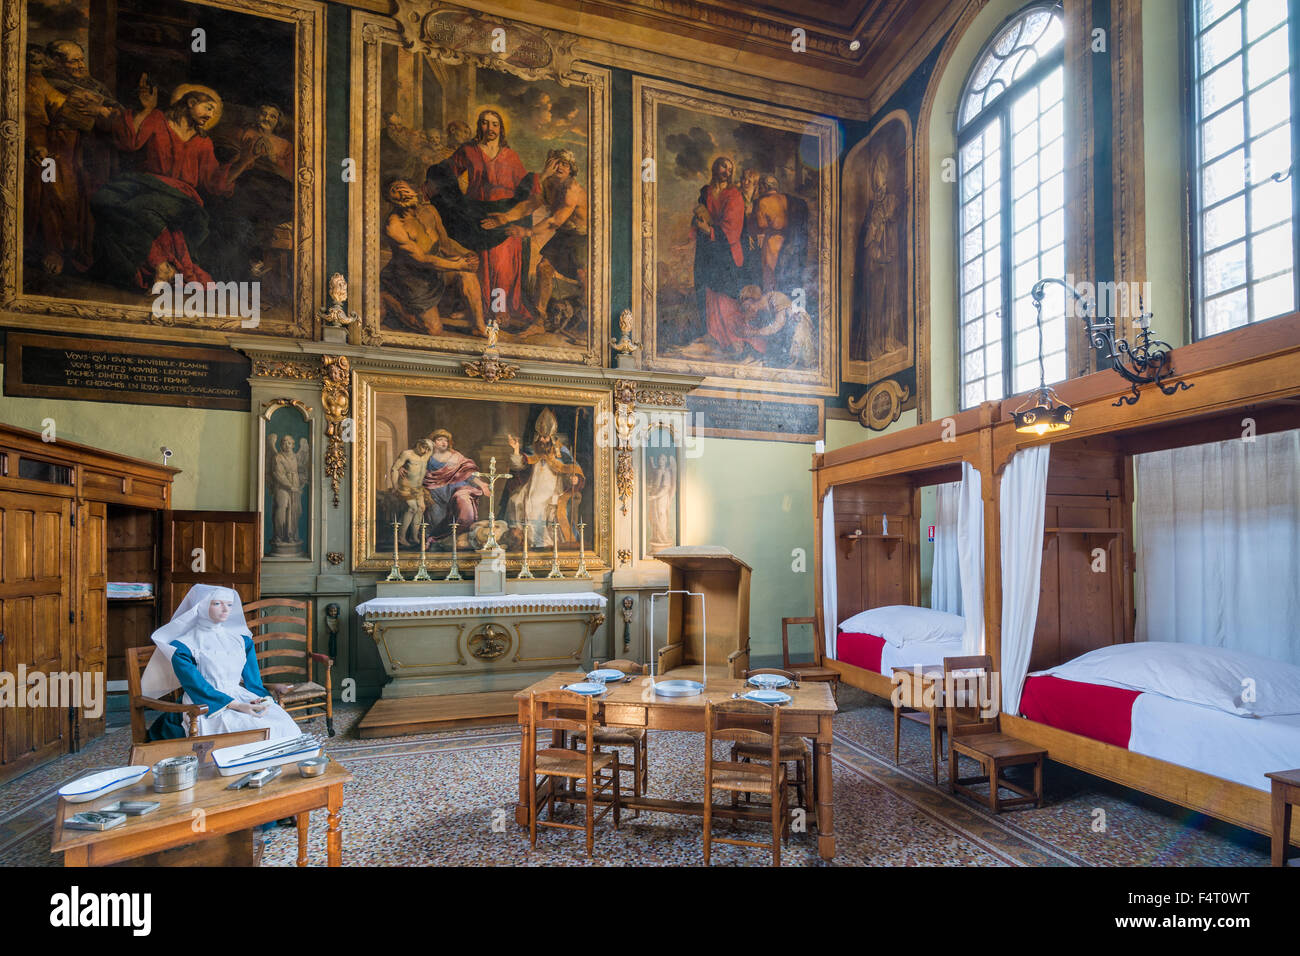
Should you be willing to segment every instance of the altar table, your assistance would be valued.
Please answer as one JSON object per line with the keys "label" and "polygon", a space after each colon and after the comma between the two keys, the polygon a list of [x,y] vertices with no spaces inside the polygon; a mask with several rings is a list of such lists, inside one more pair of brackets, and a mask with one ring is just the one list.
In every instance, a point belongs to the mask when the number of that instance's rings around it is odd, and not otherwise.
{"label": "altar table", "polygon": [[[709,678],[704,692],[694,697],[677,698],[657,697],[650,688],[648,677],[637,677],[631,682],[613,683],[602,697],[606,725],[703,733],[706,701],[718,703],[751,689],[741,680]],[[837,709],[828,683],[803,683],[796,689],[786,689],[793,701],[781,708],[781,733],[813,739],[814,749],[813,772],[819,856],[832,860],[836,852],[833,825],[832,718]],[[556,673],[516,693],[521,734],[519,794],[515,818],[520,827],[528,824],[528,787],[532,785],[527,772],[527,748],[536,744],[527,738],[530,693],[561,689],[565,685],[584,679],[584,673]],[[621,798],[624,809],[703,815],[703,803],[625,796]],[[727,816],[731,808],[715,805],[715,816]],[[702,781],[704,772],[702,754],[698,772]]]}

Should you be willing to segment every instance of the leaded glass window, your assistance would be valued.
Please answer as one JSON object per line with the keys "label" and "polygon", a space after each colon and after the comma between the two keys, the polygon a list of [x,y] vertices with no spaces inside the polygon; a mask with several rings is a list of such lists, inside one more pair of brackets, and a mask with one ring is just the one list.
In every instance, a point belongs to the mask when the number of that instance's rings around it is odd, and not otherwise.
{"label": "leaded glass window", "polygon": [[1295,41],[1290,34],[1288,0],[1194,0],[1191,14],[1193,143],[1195,162],[1192,179],[1195,201],[1192,233],[1195,256],[1196,334],[1204,337],[1295,310],[1296,304],[1296,179],[1293,172],[1292,79]]}
{"label": "leaded glass window", "polygon": [[[958,234],[961,408],[1035,387],[1039,380],[1039,337],[1029,290],[1040,277],[1065,278],[1064,22],[1060,3],[1031,3],[1001,27],[976,60],[959,101],[957,132],[958,162]],[[1067,377],[1064,291],[1052,285],[1045,300],[1042,354],[1047,382]]]}

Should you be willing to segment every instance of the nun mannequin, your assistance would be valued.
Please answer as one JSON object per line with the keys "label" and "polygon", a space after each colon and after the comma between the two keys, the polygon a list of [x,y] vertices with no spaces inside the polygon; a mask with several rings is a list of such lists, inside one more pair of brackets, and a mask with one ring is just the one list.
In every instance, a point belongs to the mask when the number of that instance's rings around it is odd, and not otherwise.
{"label": "nun mannequin", "polygon": [[[269,740],[299,736],[300,730],[288,713],[272,701],[261,680],[255,650],[237,593],[230,589],[201,584],[193,585],[169,622],[151,636],[157,648],[142,677],[142,692],[147,696],[158,697],[183,687],[185,702],[208,706],[207,714],[198,718],[197,736],[269,728]],[[186,728],[162,724],[162,736],[184,734]]]}

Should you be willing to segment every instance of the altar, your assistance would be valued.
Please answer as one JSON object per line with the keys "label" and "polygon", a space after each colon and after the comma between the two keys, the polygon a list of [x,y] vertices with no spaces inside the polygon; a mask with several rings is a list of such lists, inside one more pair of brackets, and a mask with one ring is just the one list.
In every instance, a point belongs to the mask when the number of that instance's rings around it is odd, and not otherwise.
{"label": "altar", "polygon": [[512,717],[512,693],[557,671],[583,669],[590,658],[588,642],[606,620],[607,596],[593,589],[591,581],[568,579],[510,580],[505,594],[475,594],[473,582],[379,582],[375,597],[356,606],[363,630],[373,641],[389,679],[379,699],[363,719],[359,730],[361,738],[423,731],[462,722]]}

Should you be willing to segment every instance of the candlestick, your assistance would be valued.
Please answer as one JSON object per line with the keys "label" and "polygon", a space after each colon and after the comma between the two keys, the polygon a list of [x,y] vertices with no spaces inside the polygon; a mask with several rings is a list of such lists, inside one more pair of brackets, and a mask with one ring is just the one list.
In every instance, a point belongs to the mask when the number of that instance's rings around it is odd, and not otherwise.
{"label": "candlestick", "polygon": [[420,538],[420,560],[417,572],[413,579],[415,581],[428,581],[433,580],[429,574],[426,562],[427,550],[427,540],[425,530],[427,526],[427,522],[422,521],[419,526]]}
{"label": "candlestick", "polygon": [[499,546],[495,536],[494,486],[496,480],[507,479],[512,477],[511,473],[496,474],[495,457],[491,457],[490,462],[490,468],[488,473],[475,471],[472,476],[482,479],[487,479],[489,489],[488,493],[489,505],[489,534],[480,550],[484,552],[491,552],[496,550]]}
{"label": "candlestick", "polygon": [[458,566],[457,543],[457,531],[458,525],[454,520],[451,524],[453,548],[452,560],[449,573],[444,580],[451,581],[459,581],[463,579]]}
{"label": "candlestick", "polygon": [[386,581],[394,582],[399,581],[405,581],[400,569],[399,558],[399,536],[400,522],[394,520],[393,525],[394,532],[393,555],[393,563]]}
{"label": "candlestick", "polygon": [[551,568],[547,578],[550,579],[564,578],[559,566],[558,557],[559,521],[556,521],[551,523],[553,539],[553,556]]}
{"label": "candlestick", "polygon": [[580,559],[578,567],[573,577],[576,579],[590,579],[590,575],[585,564],[585,523],[580,522],[578,526],[580,537]]}
{"label": "candlestick", "polygon": [[531,535],[531,529],[526,520],[522,525],[523,531],[523,558],[521,567],[517,576],[520,579],[531,579],[535,577],[529,566],[529,539]]}

